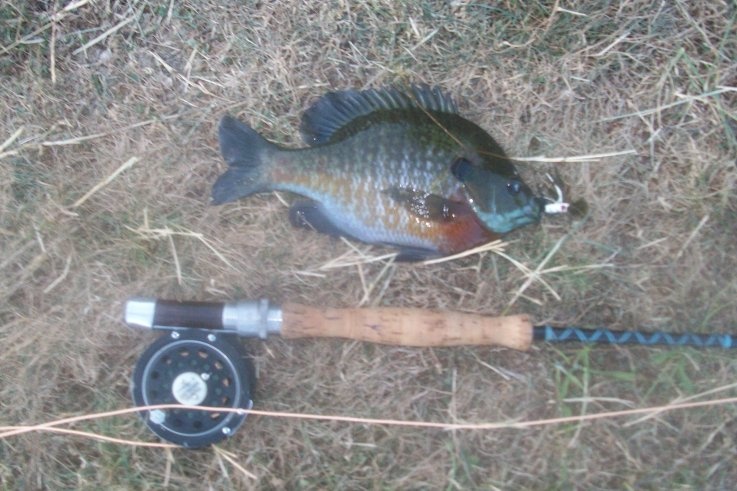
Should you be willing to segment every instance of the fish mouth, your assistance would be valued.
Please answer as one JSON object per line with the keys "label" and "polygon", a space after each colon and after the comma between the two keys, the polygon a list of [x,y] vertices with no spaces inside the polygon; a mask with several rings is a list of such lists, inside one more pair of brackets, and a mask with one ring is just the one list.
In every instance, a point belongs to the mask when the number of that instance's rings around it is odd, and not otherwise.
{"label": "fish mouth", "polygon": [[475,210],[478,216],[491,231],[500,234],[506,234],[518,228],[534,223],[539,222],[543,214],[559,214],[568,212],[569,203],[563,201],[563,197],[557,185],[558,194],[557,198],[550,198],[546,196],[531,196],[525,205],[506,212],[500,212],[495,207],[489,213],[478,209]]}
{"label": "fish mouth", "polygon": [[475,212],[489,230],[498,234],[505,234],[523,226],[538,222],[544,210],[545,204],[545,199],[532,196],[525,205],[513,209],[505,212],[501,212],[496,209],[486,212],[477,208]]}

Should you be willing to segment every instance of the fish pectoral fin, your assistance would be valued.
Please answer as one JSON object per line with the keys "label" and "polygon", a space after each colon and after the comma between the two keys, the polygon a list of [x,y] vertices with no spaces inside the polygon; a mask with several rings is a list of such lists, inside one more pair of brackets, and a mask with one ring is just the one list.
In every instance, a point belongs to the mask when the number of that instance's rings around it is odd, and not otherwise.
{"label": "fish pectoral fin", "polygon": [[382,191],[386,194],[400,205],[406,208],[414,215],[424,220],[440,222],[447,222],[472,212],[470,206],[463,202],[450,200],[439,195],[422,191],[401,187],[394,187]]}
{"label": "fish pectoral fin", "polygon": [[296,227],[309,229],[321,233],[336,237],[352,237],[346,233],[332,222],[325,214],[320,204],[313,201],[298,201],[290,206],[289,213],[289,218],[292,225]]}

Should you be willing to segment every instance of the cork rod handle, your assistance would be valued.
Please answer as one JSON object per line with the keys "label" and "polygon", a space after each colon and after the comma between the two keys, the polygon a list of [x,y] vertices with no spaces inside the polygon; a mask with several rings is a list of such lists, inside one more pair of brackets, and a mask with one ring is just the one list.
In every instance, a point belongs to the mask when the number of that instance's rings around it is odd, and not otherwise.
{"label": "cork rod handle", "polygon": [[286,338],[323,337],[345,338],[383,344],[422,347],[437,347],[467,345],[495,345],[520,350],[527,350],[532,342],[533,326],[527,314],[501,317],[492,317],[457,312],[403,308],[359,308],[339,309],[310,307],[297,304],[284,304],[282,308],[283,321],[280,334]]}

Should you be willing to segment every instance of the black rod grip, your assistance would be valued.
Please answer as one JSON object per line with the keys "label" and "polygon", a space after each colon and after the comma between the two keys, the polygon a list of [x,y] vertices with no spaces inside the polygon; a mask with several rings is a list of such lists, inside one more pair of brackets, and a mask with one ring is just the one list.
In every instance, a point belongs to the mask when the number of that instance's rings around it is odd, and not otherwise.
{"label": "black rod grip", "polygon": [[223,329],[223,315],[224,303],[204,302],[197,302],[191,301],[183,302],[168,300],[157,300],[155,309],[153,322],[154,326],[169,327],[210,329],[216,330]]}

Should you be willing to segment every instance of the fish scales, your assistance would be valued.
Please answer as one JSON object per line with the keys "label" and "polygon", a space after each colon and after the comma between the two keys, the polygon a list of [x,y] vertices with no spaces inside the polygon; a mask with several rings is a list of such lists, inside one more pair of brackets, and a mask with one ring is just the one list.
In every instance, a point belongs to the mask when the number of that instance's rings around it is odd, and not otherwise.
{"label": "fish scales", "polygon": [[[430,159],[416,143],[416,130],[406,131],[406,125],[389,124],[368,128],[337,145],[294,152],[287,152],[277,158],[269,177],[275,190],[290,191],[320,202],[333,223],[345,230],[347,234],[368,242],[391,243],[401,242],[414,247],[431,248],[436,244],[438,231],[432,222],[418,217],[405,207],[397,206],[393,199],[382,191],[395,187],[419,189],[445,196],[451,196],[460,190],[460,184],[452,175],[446,162],[450,161],[450,153],[438,152],[434,159]],[[366,139],[370,141],[382,141],[381,145],[365,150]]]}

